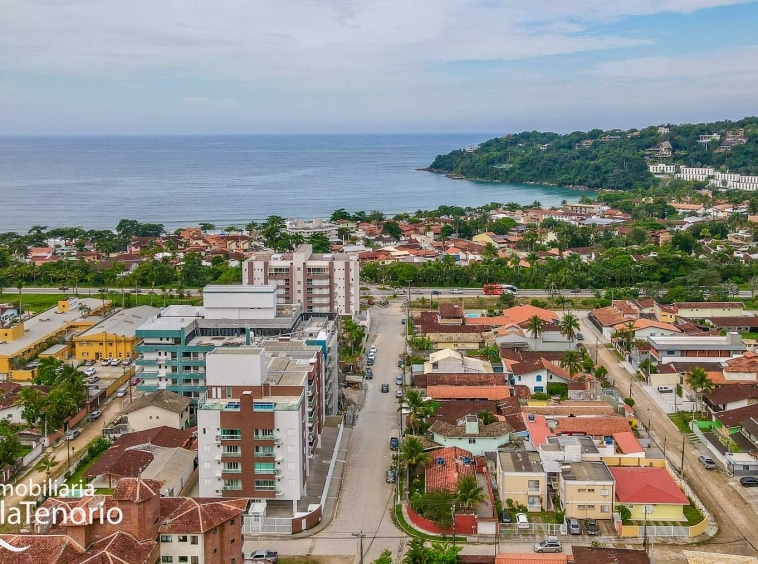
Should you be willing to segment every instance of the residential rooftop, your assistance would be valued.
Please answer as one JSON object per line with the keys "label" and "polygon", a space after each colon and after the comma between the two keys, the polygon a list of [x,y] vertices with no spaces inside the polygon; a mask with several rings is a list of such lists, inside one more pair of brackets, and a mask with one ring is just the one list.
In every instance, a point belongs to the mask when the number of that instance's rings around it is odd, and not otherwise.
{"label": "residential rooftop", "polygon": [[572,462],[569,464],[561,464],[563,479],[567,481],[613,481],[613,476],[609,469],[604,462]]}
{"label": "residential rooftop", "polygon": [[544,469],[538,452],[529,452],[521,450],[513,450],[498,453],[501,469],[506,472],[531,473],[543,473]]}
{"label": "residential rooftop", "polygon": [[160,312],[159,308],[144,305],[119,311],[96,324],[79,334],[76,338],[81,338],[100,333],[105,333],[127,337],[134,337],[138,328],[152,317],[156,315]]}

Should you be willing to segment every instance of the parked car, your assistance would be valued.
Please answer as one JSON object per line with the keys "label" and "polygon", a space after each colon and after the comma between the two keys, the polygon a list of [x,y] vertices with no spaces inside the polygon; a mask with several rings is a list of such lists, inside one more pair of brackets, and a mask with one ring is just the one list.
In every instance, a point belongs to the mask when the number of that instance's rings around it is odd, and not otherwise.
{"label": "parked car", "polygon": [[70,441],[75,439],[79,436],[81,435],[81,431],[78,429],[74,429],[68,431],[65,436],[67,441]]}
{"label": "parked car", "polygon": [[389,384],[382,384],[381,387],[381,392],[384,393],[388,393],[389,391]]}
{"label": "parked car", "polygon": [[123,360],[123,365],[126,366],[130,365],[132,361],[131,357],[127,357],[127,358]]}
{"label": "parked car", "polygon": [[698,455],[698,461],[703,465],[705,469],[710,469],[708,470],[716,469],[716,465],[714,461],[710,456],[704,455]]}
{"label": "parked car", "polygon": [[94,384],[100,380],[100,377],[94,375],[87,378],[86,377],[86,382],[89,384]]}
{"label": "parked car", "polygon": [[96,369],[93,367],[85,369],[83,373],[87,376],[92,376],[96,373]]}
{"label": "parked car", "polygon": [[534,551],[540,553],[552,552],[555,553],[562,552],[562,544],[558,538],[553,536],[549,536],[544,540],[535,544],[534,547]]}
{"label": "parked car", "polygon": [[94,359],[90,359],[90,360],[85,361],[85,365],[90,366],[92,366],[96,364],[96,362]]}
{"label": "parked car", "polygon": [[396,473],[392,470],[388,470],[386,476],[386,482],[389,483],[395,483],[396,479]]}
{"label": "parked car", "polygon": [[406,319],[404,318],[402,319],[401,320],[401,324],[405,325],[406,323]]}
{"label": "parked car", "polygon": [[579,521],[575,518],[566,518],[566,524],[568,533],[572,535],[581,535],[582,533]]}
{"label": "parked car", "polygon": [[744,487],[758,487],[758,478],[757,478],[753,476],[747,476],[740,478],[740,484]]}
{"label": "parked car", "polygon": [[377,351],[377,348],[375,344],[372,344],[369,350],[370,354],[375,355]]}
{"label": "parked car", "polygon": [[391,450],[398,450],[399,446],[399,438],[397,437],[391,437],[390,440],[390,446]]}
{"label": "parked car", "polygon": [[512,518],[511,514],[507,510],[503,510],[501,513],[501,522],[506,523],[512,523]]}
{"label": "parked car", "polygon": [[138,377],[135,377],[131,379],[131,385],[134,386],[141,384],[143,381],[143,379]]}
{"label": "parked car", "polygon": [[109,366],[111,362],[112,361],[108,358],[103,358],[101,361],[101,365],[104,366]]}
{"label": "parked car", "polygon": [[584,339],[584,337],[582,333],[577,333],[576,336],[576,340],[579,341],[583,341]]}
{"label": "parked car", "polygon": [[398,367],[403,367],[404,362],[403,359],[398,359],[397,364]]}
{"label": "parked car", "polygon": [[116,394],[116,397],[120,398],[125,397],[127,393],[127,388],[125,387],[123,387],[119,389]]}
{"label": "parked car", "polygon": [[258,550],[253,552],[247,553],[248,554],[243,553],[243,562],[270,562],[274,563],[278,562],[278,552],[269,550]]}
{"label": "parked car", "polygon": [[373,373],[371,368],[367,368],[365,374],[365,378],[368,379],[373,379]]}
{"label": "parked car", "polygon": [[516,517],[517,529],[530,529],[530,523],[526,514],[524,513],[517,513],[515,517]]}
{"label": "parked car", "polygon": [[396,392],[396,398],[401,398],[403,397],[403,393],[402,389],[398,389]]}
{"label": "parked car", "polygon": [[87,420],[91,422],[95,421],[101,417],[102,413],[102,412],[98,410],[94,410],[96,411],[93,411],[88,415]]}
{"label": "parked car", "polygon": [[669,386],[658,386],[657,389],[658,393],[664,394],[665,393],[673,393],[674,391],[673,387]]}
{"label": "parked car", "polygon": [[455,288],[450,291],[451,294],[461,294],[463,293],[461,289],[459,288]]}
{"label": "parked car", "polygon": [[396,385],[402,386],[403,384],[403,376],[397,376],[395,381]]}
{"label": "parked car", "polygon": [[120,365],[122,361],[121,360],[120,358],[114,358],[116,359],[112,359],[110,363],[111,366],[116,366]]}
{"label": "parked car", "polygon": [[595,519],[585,519],[585,528],[588,535],[599,535],[599,528]]}

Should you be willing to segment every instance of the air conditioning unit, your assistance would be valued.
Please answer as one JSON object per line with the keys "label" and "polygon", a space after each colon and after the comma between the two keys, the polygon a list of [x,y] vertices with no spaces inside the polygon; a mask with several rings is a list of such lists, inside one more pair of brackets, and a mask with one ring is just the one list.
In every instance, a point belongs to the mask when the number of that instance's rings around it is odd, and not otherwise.
{"label": "air conditioning unit", "polygon": [[275,493],[276,496],[280,496],[284,494],[283,493],[281,490],[276,490]]}
{"label": "air conditioning unit", "polygon": [[280,463],[283,459],[284,458],[280,455],[277,455],[275,458],[275,462]]}
{"label": "air conditioning unit", "polygon": [[278,446],[281,446],[282,442],[283,441],[279,438],[275,438],[274,440],[274,444]]}
{"label": "air conditioning unit", "polygon": [[278,477],[281,477],[282,475],[282,470],[279,468],[278,467],[275,471],[275,475]]}
{"label": "air conditioning unit", "polygon": [[216,444],[220,444],[221,436],[222,435],[218,434],[216,435],[215,436],[215,442]]}
{"label": "air conditioning unit", "polygon": [[220,472],[216,472],[215,475],[216,478],[218,479],[222,478],[222,473]]}

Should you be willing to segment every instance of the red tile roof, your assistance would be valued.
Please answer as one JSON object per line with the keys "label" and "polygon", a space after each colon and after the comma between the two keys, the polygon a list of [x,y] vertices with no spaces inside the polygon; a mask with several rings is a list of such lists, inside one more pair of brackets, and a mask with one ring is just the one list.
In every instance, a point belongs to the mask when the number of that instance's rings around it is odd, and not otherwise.
{"label": "red tile roof", "polygon": [[164,482],[149,479],[127,478],[122,478],[118,483],[112,495],[113,500],[129,501],[139,503],[145,500],[160,494],[160,490]]}
{"label": "red tile roof", "polygon": [[594,547],[590,547],[574,545],[572,549],[574,564],[650,564],[651,561],[647,554],[644,550],[612,548]]}
{"label": "red tile roof", "polygon": [[613,437],[616,442],[619,449],[623,454],[625,454],[644,452],[644,449],[635,436],[633,432],[629,431],[630,432],[613,433]]}
{"label": "red tile roof", "polygon": [[153,558],[157,556],[157,541],[151,541],[139,542],[128,533],[119,531],[88,546],[86,553],[70,561],[61,561],[68,564],[153,564]]}
{"label": "red tile roof", "polygon": [[[436,450],[432,454],[432,461],[425,469],[425,491],[444,490],[454,492],[456,489],[458,480],[465,475],[474,475],[473,453],[457,447],[448,447]],[[472,464],[466,464],[462,463],[463,458],[468,458],[472,460]],[[436,462],[440,459],[444,460],[443,465]]]}
{"label": "red tile roof", "polygon": [[155,446],[170,447],[186,447],[191,443],[192,434],[192,430],[180,430],[169,427],[162,426],[126,434],[120,436],[114,443],[125,449],[134,446],[145,444],[151,444]]}
{"label": "red tile roof", "polygon": [[599,417],[557,417],[558,426],[555,431],[558,434],[583,434],[591,436],[611,436],[617,433],[630,432],[631,428],[626,418],[622,417],[610,417],[603,416]]}
{"label": "red tile roof", "polygon": [[0,534],[0,539],[12,546],[21,548],[26,546],[30,548],[18,554],[4,549],[0,549],[0,564],[33,564],[62,562],[66,563],[83,553],[84,549],[66,535],[28,535]]}
{"label": "red tile roof", "polygon": [[726,404],[741,400],[750,399],[758,399],[758,386],[749,384],[735,384],[717,387],[713,392],[704,395],[704,399],[714,405],[719,405]]}
{"label": "red tile roof", "polygon": [[460,386],[483,386],[506,385],[506,379],[504,373],[428,373],[414,375],[414,387],[422,388],[437,385]]}
{"label": "red tile roof", "polygon": [[737,427],[743,422],[751,418],[758,417],[758,403],[747,406],[727,411],[718,412],[714,415],[718,421],[728,428]]}
{"label": "red tile roof", "polygon": [[160,533],[204,533],[239,515],[245,511],[248,503],[246,499],[192,498],[182,497],[161,498],[161,518],[162,524],[159,530]]}
{"label": "red tile roof", "polygon": [[510,396],[509,388],[504,385],[494,386],[461,386],[439,385],[427,386],[427,394],[430,398],[437,399],[473,399],[498,400],[506,398]]}
{"label": "red tile roof", "polygon": [[616,482],[616,499],[621,503],[665,504],[688,505],[689,501],[673,480],[666,469],[649,467],[608,467]]}

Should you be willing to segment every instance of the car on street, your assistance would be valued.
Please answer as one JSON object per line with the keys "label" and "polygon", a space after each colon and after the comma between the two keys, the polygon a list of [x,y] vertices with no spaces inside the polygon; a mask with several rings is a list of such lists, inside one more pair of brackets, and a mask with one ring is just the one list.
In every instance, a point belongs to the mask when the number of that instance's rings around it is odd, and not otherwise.
{"label": "car on street", "polygon": [[576,340],[579,341],[583,341],[584,339],[584,337],[582,333],[577,333],[576,336]]}
{"label": "car on street", "polygon": [[372,354],[376,354],[377,350],[377,348],[375,344],[372,344],[369,351],[371,355]]}
{"label": "car on street", "polygon": [[433,295],[439,295],[442,293],[438,290],[432,290],[431,293]]}
{"label": "car on street", "polygon": [[585,519],[585,527],[587,535],[599,535],[599,528],[595,519]]}
{"label": "car on street", "polygon": [[562,552],[562,544],[558,538],[553,536],[549,536],[544,540],[535,544],[534,547],[534,551],[538,553],[545,553],[550,552],[555,553]]}
{"label": "car on street", "polygon": [[399,375],[400,376],[397,376],[395,381],[396,385],[401,386],[403,385],[403,376]]}
{"label": "car on street", "polygon": [[367,359],[366,363],[368,367],[369,366],[372,366],[374,363],[374,357],[370,355]]}
{"label": "car on street", "polygon": [[64,292],[68,290],[70,288],[68,287],[64,285],[64,286],[59,287],[59,290],[64,291]]}
{"label": "car on street", "polygon": [[109,358],[103,358],[101,361],[101,365],[104,366],[109,366],[111,362],[111,359]]}
{"label": "car on street", "polygon": [[403,397],[403,393],[402,389],[398,389],[396,392],[396,398],[401,398]]}
{"label": "car on street", "polygon": [[702,464],[704,468],[709,470],[716,469],[716,465],[713,459],[709,456],[700,454],[698,457],[698,461]]}
{"label": "car on street", "polygon": [[365,378],[371,380],[369,379],[373,379],[373,373],[371,368],[367,368],[365,374]]}
{"label": "car on street", "polygon": [[415,289],[411,291],[413,292],[411,293],[416,294],[423,294],[423,290],[417,289]]}
{"label": "car on street", "polygon": [[269,550],[258,550],[253,552],[247,553],[248,554],[243,553],[243,562],[269,562],[274,563],[278,562],[278,552]]}
{"label": "car on street", "polygon": [[402,319],[401,320],[401,324],[405,325],[406,323],[406,319],[404,318]]}
{"label": "car on street", "polygon": [[389,483],[395,483],[396,479],[396,473],[392,470],[387,470],[386,478],[386,482]]}
{"label": "car on street", "polygon": [[758,487],[758,478],[757,478],[753,476],[747,476],[740,478],[740,484],[744,487]]}
{"label": "car on street", "polygon": [[127,392],[127,388],[123,387],[119,389],[116,394],[116,397],[121,398],[126,396]]}
{"label": "car on street", "polygon": [[381,392],[384,393],[388,393],[389,391],[389,384],[382,384],[381,387]]}
{"label": "car on street", "polygon": [[100,293],[106,293],[108,292],[108,288],[102,287],[98,289],[99,294]]}
{"label": "car on street", "polygon": [[455,288],[450,291],[451,294],[461,294],[464,292],[459,288]]}
{"label": "car on street", "polygon": [[102,413],[101,411],[97,410],[95,410],[90,413],[87,418],[88,421],[91,422],[95,421],[101,417]]}
{"label": "car on street", "polygon": [[399,446],[399,438],[397,437],[391,437],[390,440],[390,449],[393,450],[398,450]]}
{"label": "car on street", "polygon": [[70,441],[75,439],[79,436],[81,435],[81,431],[78,429],[75,429],[67,431],[65,436],[67,441]]}
{"label": "car on street", "polygon": [[96,369],[93,367],[92,367],[84,370],[84,374],[87,376],[92,376],[96,373]]}
{"label": "car on street", "polygon": [[397,364],[398,367],[403,367],[404,361],[403,363],[403,359],[398,359]]}

